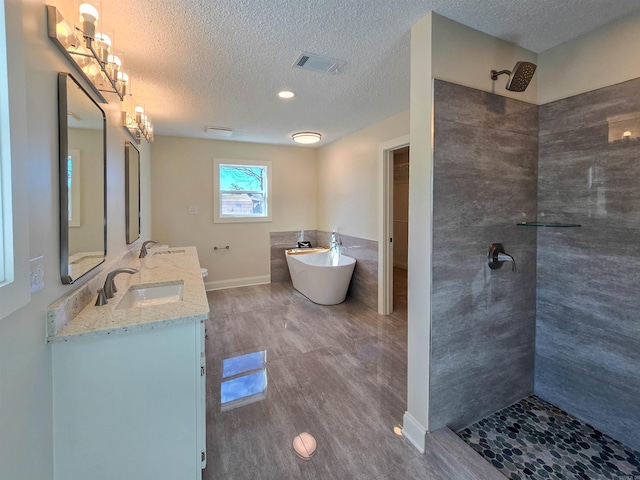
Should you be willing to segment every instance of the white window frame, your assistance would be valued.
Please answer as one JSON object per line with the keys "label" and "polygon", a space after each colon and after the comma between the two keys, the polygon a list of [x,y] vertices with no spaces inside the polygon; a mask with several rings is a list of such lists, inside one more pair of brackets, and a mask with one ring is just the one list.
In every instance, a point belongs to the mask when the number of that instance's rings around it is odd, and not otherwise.
{"label": "white window frame", "polygon": [[9,6],[4,0],[0,0],[0,238],[1,273],[0,288],[0,319],[5,318],[31,301],[29,277],[29,239],[28,194],[26,141],[26,90],[25,86],[23,46],[15,39],[22,38],[21,10],[12,4],[8,14]]}
{"label": "white window frame", "polygon": [[[213,179],[213,201],[214,223],[238,223],[269,222],[272,220],[272,162],[268,161],[230,159],[214,158]],[[266,169],[266,188],[261,192],[265,197],[266,215],[259,216],[257,215],[222,215],[221,210],[222,204],[221,199],[220,180],[220,166],[240,166],[262,167]]]}

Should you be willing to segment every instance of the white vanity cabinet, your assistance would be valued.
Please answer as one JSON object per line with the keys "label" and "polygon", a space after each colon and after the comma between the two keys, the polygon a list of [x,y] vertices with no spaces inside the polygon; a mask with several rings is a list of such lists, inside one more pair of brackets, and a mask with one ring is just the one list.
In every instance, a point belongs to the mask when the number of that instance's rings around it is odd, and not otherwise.
{"label": "white vanity cabinet", "polygon": [[56,480],[182,480],[201,479],[205,460],[205,387],[204,324],[202,320],[190,320],[182,322],[136,331],[116,332],[52,344],[54,416],[54,467]]}

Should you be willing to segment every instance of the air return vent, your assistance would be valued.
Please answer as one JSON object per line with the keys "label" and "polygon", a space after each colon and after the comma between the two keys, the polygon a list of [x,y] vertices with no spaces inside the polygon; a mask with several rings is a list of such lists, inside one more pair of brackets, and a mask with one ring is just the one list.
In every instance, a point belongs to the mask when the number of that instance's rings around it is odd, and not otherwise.
{"label": "air return vent", "polygon": [[344,61],[318,55],[306,52],[302,52],[298,57],[292,66],[307,70],[331,74],[335,74],[347,63]]}
{"label": "air return vent", "polygon": [[205,126],[205,132],[210,133],[216,134],[220,136],[227,137],[233,135],[233,130],[229,128],[224,127],[210,126]]}

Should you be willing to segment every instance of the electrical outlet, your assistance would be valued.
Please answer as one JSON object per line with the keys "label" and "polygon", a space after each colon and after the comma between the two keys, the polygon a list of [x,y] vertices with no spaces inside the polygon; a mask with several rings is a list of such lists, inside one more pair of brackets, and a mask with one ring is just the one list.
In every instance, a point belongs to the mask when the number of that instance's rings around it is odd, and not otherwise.
{"label": "electrical outlet", "polygon": [[189,209],[189,215],[197,215],[199,213],[198,210],[198,206],[190,206]]}
{"label": "electrical outlet", "polygon": [[31,292],[35,292],[44,288],[44,265],[43,256],[39,256],[29,260],[30,270],[30,278]]}

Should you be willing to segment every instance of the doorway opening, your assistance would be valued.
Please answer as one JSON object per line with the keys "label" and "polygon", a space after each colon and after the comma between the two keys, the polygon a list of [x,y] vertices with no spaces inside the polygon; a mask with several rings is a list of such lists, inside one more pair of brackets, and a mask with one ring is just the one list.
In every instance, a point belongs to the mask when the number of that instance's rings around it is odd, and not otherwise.
{"label": "doorway opening", "polygon": [[394,312],[407,314],[408,228],[409,181],[409,137],[405,136],[380,145],[380,197],[379,222],[380,228],[378,308],[379,313],[386,315]]}
{"label": "doorway opening", "polygon": [[392,300],[392,311],[407,314],[407,286],[408,252],[409,172],[409,145],[392,151],[393,163],[393,202],[391,225],[392,223],[392,244],[393,270],[392,287],[393,291]]}

